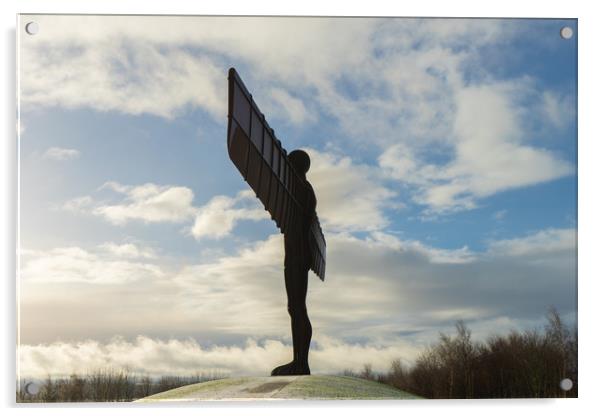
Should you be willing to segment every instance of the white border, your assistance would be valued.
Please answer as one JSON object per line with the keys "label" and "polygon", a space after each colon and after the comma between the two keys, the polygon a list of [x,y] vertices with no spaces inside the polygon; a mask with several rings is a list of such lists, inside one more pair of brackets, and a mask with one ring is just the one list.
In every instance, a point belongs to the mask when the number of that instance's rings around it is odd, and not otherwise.
{"label": "white border", "polygon": [[[176,408],[177,413],[194,414],[201,412],[221,413],[237,411],[253,414],[277,413],[296,414],[319,411],[330,412],[339,409],[351,414],[364,414],[370,408],[380,413],[419,412],[423,414],[477,414],[506,415],[509,411],[566,415],[600,407],[596,401],[599,394],[601,367],[599,325],[600,269],[596,261],[600,258],[596,250],[602,212],[600,201],[600,165],[602,136],[599,129],[601,88],[598,76],[602,73],[599,42],[602,38],[600,16],[593,1],[565,1],[527,2],[523,0],[508,0],[496,3],[464,0],[407,2],[398,4],[384,0],[327,2],[323,0],[306,0],[293,3],[257,0],[203,3],[186,0],[85,0],[22,1],[5,0],[0,3],[3,34],[2,51],[4,104],[2,118],[4,128],[1,170],[2,181],[2,231],[1,253],[4,272],[2,282],[3,303],[2,362],[3,375],[0,388],[3,408],[14,406],[14,354],[15,332],[14,287],[15,259],[16,182],[17,178],[15,128],[15,31],[16,13],[99,13],[122,14],[250,14],[381,16],[552,17],[579,18],[579,280],[580,398],[576,400],[450,401],[430,401],[426,403],[404,403],[339,402],[278,404],[206,405]],[[165,407],[123,408],[59,406],[41,407],[25,408],[25,413],[41,410],[56,414],[79,414],[83,412],[104,415],[107,411],[119,413],[156,414],[165,412]],[[12,407],[7,414],[17,411]]]}

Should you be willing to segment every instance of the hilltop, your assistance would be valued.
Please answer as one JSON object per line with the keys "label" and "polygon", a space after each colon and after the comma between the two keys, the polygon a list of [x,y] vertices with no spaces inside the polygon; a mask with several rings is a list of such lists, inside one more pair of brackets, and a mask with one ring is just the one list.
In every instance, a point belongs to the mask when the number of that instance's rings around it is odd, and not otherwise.
{"label": "hilltop", "polygon": [[311,375],[311,376],[250,377],[231,378],[204,382],[181,387],[160,393],[138,400],[137,402],[189,401],[218,400],[294,400],[363,399],[420,399],[420,397],[407,393],[387,385],[373,381],[344,376]]}

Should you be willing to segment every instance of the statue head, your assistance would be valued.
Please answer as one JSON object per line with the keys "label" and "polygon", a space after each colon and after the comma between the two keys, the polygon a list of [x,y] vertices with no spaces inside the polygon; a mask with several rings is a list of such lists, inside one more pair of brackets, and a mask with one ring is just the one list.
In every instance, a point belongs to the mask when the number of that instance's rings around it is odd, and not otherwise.
{"label": "statue head", "polygon": [[299,174],[304,175],[309,171],[310,165],[310,158],[308,154],[302,150],[298,149],[293,151],[288,154],[288,158],[291,163],[295,169]]}

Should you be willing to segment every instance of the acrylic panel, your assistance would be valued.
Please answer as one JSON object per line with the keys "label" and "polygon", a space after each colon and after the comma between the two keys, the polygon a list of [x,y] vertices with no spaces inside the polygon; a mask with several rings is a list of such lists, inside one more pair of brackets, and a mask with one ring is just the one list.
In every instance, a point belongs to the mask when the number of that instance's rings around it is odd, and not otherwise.
{"label": "acrylic panel", "polygon": [[74,15],[19,15],[17,26],[19,184],[17,402],[87,402],[266,399],[396,399],[577,397],[577,19],[497,19]]}

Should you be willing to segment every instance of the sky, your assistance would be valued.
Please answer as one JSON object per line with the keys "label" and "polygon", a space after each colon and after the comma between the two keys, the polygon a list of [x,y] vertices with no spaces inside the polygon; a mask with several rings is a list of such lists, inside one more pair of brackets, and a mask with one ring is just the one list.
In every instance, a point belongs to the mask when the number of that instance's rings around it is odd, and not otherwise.
{"label": "sky", "polygon": [[[19,376],[26,377],[80,373],[108,366],[154,375],[217,371],[233,375],[263,375],[292,356],[283,274],[283,237],[227,156],[227,68],[235,67],[286,149],[305,148],[313,162],[308,177],[317,194],[317,209],[327,240],[326,281],[310,275],[307,305],[314,332],[309,362],[313,373],[335,373],[369,364],[377,371],[385,371],[396,357],[408,365],[443,332],[452,333],[457,320],[464,320],[476,338],[543,326],[546,310],[553,306],[570,325],[576,321],[576,170],[576,20],[529,19],[278,18],[25,15],[19,21],[18,69],[20,190],[19,299]],[[23,27],[32,20],[40,25],[37,35],[26,35]],[[564,25],[572,28],[575,36],[565,40],[558,34]]]}

